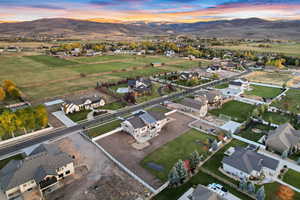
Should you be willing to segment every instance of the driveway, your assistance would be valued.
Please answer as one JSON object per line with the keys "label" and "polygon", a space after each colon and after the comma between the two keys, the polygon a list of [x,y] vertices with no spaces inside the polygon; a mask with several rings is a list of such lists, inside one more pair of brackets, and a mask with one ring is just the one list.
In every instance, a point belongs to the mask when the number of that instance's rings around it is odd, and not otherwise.
{"label": "driveway", "polygon": [[131,146],[135,141],[131,136],[124,132],[120,132],[96,141],[100,145],[107,151],[128,168],[138,176],[150,185],[155,188],[157,188],[163,184],[162,182],[157,179],[140,165],[140,161],[146,156],[168,142],[183,134],[190,129],[187,125],[194,120],[193,118],[186,116],[177,112],[168,116],[176,120],[166,125],[161,132],[160,135],[154,138],[150,141],[150,145],[144,149],[139,151],[135,149]]}
{"label": "driveway", "polygon": [[59,111],[51,113],[59,120],[67,127],[71,127],[76,125],[77,123],[74,122],[65,115],[63,111]]}

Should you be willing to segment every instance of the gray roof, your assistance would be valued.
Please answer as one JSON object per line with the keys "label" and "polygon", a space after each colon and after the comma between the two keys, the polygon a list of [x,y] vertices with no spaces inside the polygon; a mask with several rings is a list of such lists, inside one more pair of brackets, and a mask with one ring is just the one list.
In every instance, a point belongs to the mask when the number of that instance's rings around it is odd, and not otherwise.
{"label": "gray roof", "polygon": [[128,122],[135,128],[142,128],[146,126],[148,124],[152,124],[158,121],[162,120],[166,118],[164,114],[165,113],[154,111],[150,111],[144,112],[139,113],[136,115],[127,119]]}
{"label": "gray roof", "polygon": [[150,114],[146,112],[140,115],[139,116],[140,119],[144,121],[145,124],[151,124],[156,123],[157,120],[150,115]]}
{"label": "gray roof", "polygon": [[268,134],[267,140],[266,141],[266,145],[273,150],[281,153],[300,143],[300,131],[295,130],[291,124],[287,123],[286,124],[280,125],[277,129],[273,130],[271,130]]}
{"label": "gray roof", "polygon": [[127,120],[135,129],[140,128],[142,128],[146,126],[146,125],[142,119],[137,116],[133,116],[135,117],[128,118]]}
{"label": "gray roof", "polygon": [[244,148],[240,147],[235,147],[235,149],[234,153],[230,156],[228,156],[224,157],[222,162],[235,168],[246,173],[250,174],[253,170],[257,171],[261,171],[262,167],[265,167],[274,170],[276,170],[278,166],[279,162],[278,160],[274,159],[258,153],[254,151],[248,150]]}
{"label": "gray roof", "polygon": [[57,175],[56,170],[61,167],[72,162],[72,158],[66,153],[61,151],[55,146],[52,144],[42,144],[34,150],[29,156],[22,160],[17,161],[12,159],[4,168],[0,170],[0,183],[4,191],[8,190],[27,182],[33,179],[38,183],[47,175]]}
{"label": "gray roof", "polygon": [[228,84],[238,86],[242,86],[242,82],[238,81],[232,81]]}
{"label": "gray roof", "polygon": [[201,185],[198,185],[197,187],[192,194],[192,200],[226,200],[224,199],[216,193]]}
{"label": "gray roof", "polygon": [[73,104],[80,105],[84,104],[87,100],[91,100],[92,103],[100,102],[103,98],[100,97],[96,95],[92,96],[86,96],[73,100],[68,100],[64,101],[68,104],[72,104],[71,103]]}
{"label": "gray roof", "polygon": [[193,108],[199,110],[205,105],[205,102],[198,101],[190,98],[185,98],[179,103],[185,106]]}
{"label": "gray roof", "polygon": [[158,121],[162,120],[166,118],[165,114],[163,112],[153,111],[147,111],[152,117]]}

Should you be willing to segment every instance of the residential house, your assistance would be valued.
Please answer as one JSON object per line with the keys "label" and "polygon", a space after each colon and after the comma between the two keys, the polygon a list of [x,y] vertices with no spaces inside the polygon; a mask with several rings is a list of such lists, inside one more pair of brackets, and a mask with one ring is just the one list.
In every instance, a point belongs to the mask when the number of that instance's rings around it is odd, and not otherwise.
{"label": "residential house", "polygon": [[165,51],[164,54],[165,56],[169,57],[173,57],[175,55],[175,51],[173,50],[167,50],[169,51]]}
{"label": "residential house", "polygon": [[202,185],[198,185],[195,189],[193,188],[191,188],[178,199],[179,200],[225,200],[227,199],[223,197],[217,193]]}
{"label": "residential house", "polygon": [[138,143],[144,143],[153,138],[159,135],[159,133],[162,129],[169,121],[169,120],[165,115],[165,114],[161,112],[151,111],[141,111],[137,113],[132,117],[130,117],[120,124],[122,125],[123,130],[133,136]]}
{"label": "residential house", "polygon": [[95,96],[83,97],[79,99],[70,101],[69,100],[62,104],[62,109],[65,113],[66,114],[82,111],[80,110],[90,110],[98,108],[104,106],[106,102],[105,101],[104,99],[96,95]]}
{"label": "residential house", "polygon": [[209,73],[213,73],[220,72],[221,71],[221,67],[216,65],[212,65],[214,66],[209,66],[206,71]]}
{"label": "residential house", "polygon": [[231,152],[226,156],[222,159],[223,170],[229,174],[240,178],[241,179],[248,179],[251,177],[258,177],[263,174],[266,176],[276,177],[279,171],[278,169],[279,165],[279,161],[270,157],[268,157],[255,151],[249,150],[242,147],[236,147],[231,149],[233,150],[227,152]]}
{"label": "residential house", "polygon": [[223,98],[224,100],[222,93],[220,91],[216,90],[211,90],[207,91],[204,91],[198,92],[196,96],[195,95],[195,100],[199,100],[203,99],[204,96],[207,99],[209,106],[214,107],[221,106],[223,103]]}
{"label": "residential house", "polygon": [[183,71],[185,72],[180,72],[179,77],[180,80],[186,80],[184,81],[193,79],[197,78],[200,78],[200,74],[196,72],[189,72]]}
{"label": "residential house", "polygon": [[201,117],[205,117],[208,111],[208,102],[206,98],[201,98],[203,99],[198,98],[197,100],[189,98],[185,98],[179,103],[184,106],[180,108],[182,109],[181,110],[189,112],[199,113],[200,118]]}
{"label": "residential house", "polygon": [[3,192],[4,192],[8,199],[12,199],[21,196],[25,193],[35,189],[39,190],[42,193],[46,191],[50,191],[58,185],[61,179],[74,174],[74,169],[73,160],[71,156],[66,153],[61,151],[56,145],[52,144],[42,144],[35,149],[33,151],[29,156],[22,160],[12,160],[7,164],[0,170],[0,185]]}
{"label": "residential house", "polygon": [[102,52],[100,51],[95,51],[91,49],[88,49],[86,52],[86,56],[95,56],[102,55]]}
{"label": "residential house", "polygon": [[73,48],[75,49],[71,50],[71,55],[74,56],[80,56],[81,54],[81,49],[79,48]]}
{"label": "residential house", "polygon": [[268,149],[269,150],[280,153],[286,152],[291,153],[300,150],[300,132],[299,130],[295,130],[293,126],[289,123],[285,123],[285,124],[279,126],[277,129],[269,131],[265,143]]}
{"label": "residential house", "polygon": [[229,83],[229,89],[244,91],[249,89],[250,85],[250,84],[247,80],[243,79],[240,79],[232,81]]}
{"label": "residential house", "polygon": [[145,79],[141,78],[140,79],[132,80],[128,80],[128,86],[129,92],[134,92],[132,93],[136,96],[143,95],[149,93],[151,93],[152,89],[152,84],[150,80],[149,79]]}

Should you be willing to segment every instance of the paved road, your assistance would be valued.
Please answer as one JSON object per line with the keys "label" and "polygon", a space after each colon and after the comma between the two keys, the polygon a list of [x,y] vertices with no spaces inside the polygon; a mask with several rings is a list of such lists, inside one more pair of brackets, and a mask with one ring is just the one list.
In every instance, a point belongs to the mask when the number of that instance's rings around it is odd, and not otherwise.
{"label": "paved road", "polygon": [[116,117],[120,117],[124,115],[153,105],[163,103],[164,101],[168,101],[177,98],[182,97],[194,93],[200,89],[204,89],[208,87],[211,87],[215,85],[233,80],[241,76],[249,73],[251,71],[247,71],[235,76],[228,78],[204,84],[192,89],[188,89],[184,91],[177,93],[172,94],[155,99],[151,100],[147,102],[122,109],[117,112],[113,114],[109,114],[97,117],[90,121],[86,121],[71,127],[64,128],[55,130],[45,134],[37,135],[23,139],[11,142],[12,143],[2,144],[0,147],[0,157],[17,152],[25,148],[62,136],[69,134],[73,132],[78,131],[90,126],[97,125],[107,122],[116,118]]}

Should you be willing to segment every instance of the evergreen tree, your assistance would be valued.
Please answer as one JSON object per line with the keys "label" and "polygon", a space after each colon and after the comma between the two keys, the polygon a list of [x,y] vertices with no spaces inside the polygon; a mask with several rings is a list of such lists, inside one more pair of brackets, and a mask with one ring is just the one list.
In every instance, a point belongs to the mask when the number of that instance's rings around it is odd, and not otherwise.
{"label": "evergreen tree", "polygon": [[188,174],[188,173],[184,165],[184,162],[181,160],[180,160],[176,163],[175,167],[178,174],[178,176],[180,180],[181,183],[187,178]]}
{"label": "evergreen tree", "polygon": [[190,167],[192,171],[196,169],[201,160],[201,156],[200,158],[198,151],[193,151],[195,152],[192,152],[190,157],[189,159]]}
{"label": "evergreen tree", "polygon": [[281,156],[284,160],[285,159],[288,157],[288,151],[284,151]]}
{"label": "evergreen tree", "polygon": [[216,139],[215,139],[212,144],[212,147],[214,151],[218,149],[218,143]]}
{"label": "evergreen tree", "polygon": [[168,176],[168,178],[170,186],[177,186],[175,185],[179,184],[180,180],[179,176],[175,167],[173,167],[170,172]]}
{"label": "evergreen tree", "polygon": [[247,188],[247,190],[250,194],[255,193],[255,187],[253,183],[251,182],[249,182]]}
{"label": "evergreen tree", "polygon": [[265,193],[264,186],[261,186],[259,190],[257,191],[256,195],[256,199],[259,200],[264,200],[265,198]]}
{"label": "evergreen tree", "polygon": [[247,190],[247,183],[245,179],[242,179],[239,184],[239,188],[242,190]]}

